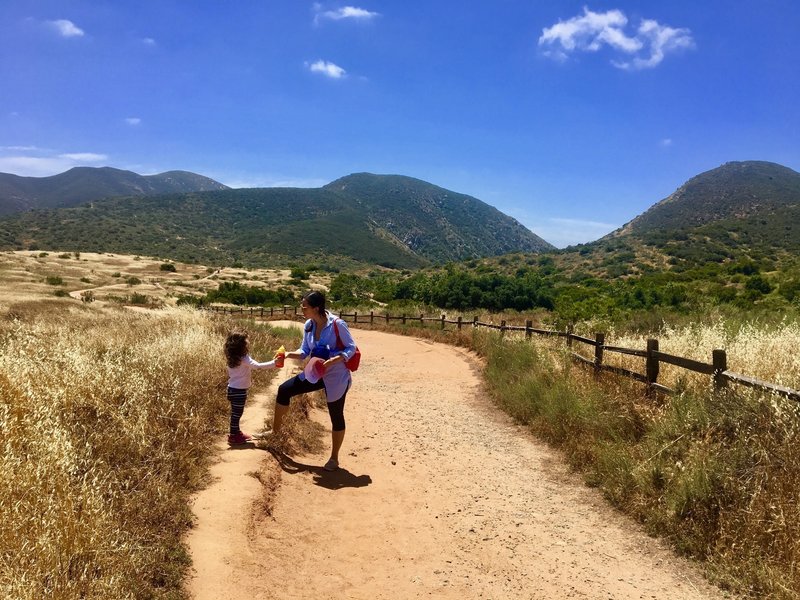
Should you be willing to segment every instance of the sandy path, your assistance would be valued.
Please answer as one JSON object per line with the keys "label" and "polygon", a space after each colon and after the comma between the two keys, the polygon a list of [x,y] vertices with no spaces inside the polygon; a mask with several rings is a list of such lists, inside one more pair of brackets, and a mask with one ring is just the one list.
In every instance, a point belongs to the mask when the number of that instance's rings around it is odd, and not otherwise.
{"label": "sandy path", "polygon": [[[218,600],[239,597],[292,599],[315,598],[401,599],[406,598],[714,598],[723,596],[704,582],[695,569],[608,507],[598,492],[588,488],[562,464],[557,454],[533,439],[484,398],[476,363],[466,351],[422,340],[357,329],[356,338],[365,356],[346,403],[348,430],[338,473],[325,473],[320,467],[328,455],[292,457],[279,464],[273,456],[260,450],[225,451],[213,474],[217,482],[198,496],[195,509],[199,522],[188,540],[196,571],[188,586],[193,598]],[[263,460],[281,475],[271,517],[255,521],[249,518],[261,484],[249,475]],[[244,418],[257,423],[273,400],[267,393],[259,406],[248,406]],[[319,410],[314,417],[328,426],[327,415]]]}

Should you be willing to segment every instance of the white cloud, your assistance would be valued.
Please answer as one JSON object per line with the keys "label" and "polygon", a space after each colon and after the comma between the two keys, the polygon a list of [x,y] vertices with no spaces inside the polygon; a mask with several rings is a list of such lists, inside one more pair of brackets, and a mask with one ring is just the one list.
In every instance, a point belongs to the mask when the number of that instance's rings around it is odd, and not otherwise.
{"label": "white cloud", "polygon": [[107,160],[108,156],[104,154],[90,153],[67,153],[59,155],[59,158],[62,158],[78,162],[102,162]]}
{"label": "white cloud", "polygon": [[35,146],[0,146],[0,151],[21,152],[29,152],[42,151],[44,150]]}
{"label": "white cloud", "polygon": [[310,71],[314,73],[319,73],[331,78],[337,79],[345,77],[346,73],[345,69],[331,62],[319,60],[311,64],[307,63],[306,64]]}
{"label": "white cloud", "polygon": [[232,188],[267,188],[282,187],[305,188],[315,188],[324,186],[330,180],[314,179],[300,179],[263,177],[233,176],[229,177],[221,176],[212,178]]}
{"label": "white cloud", "polygon": [[561,248],[582,243],[587,243],[598,239],[621,226],[617,225],[594,221],[562,218],[547,218],[543,219],[536,219],[535,223],[527,226],[539,236],[556,247]]}
{"label": "white cloud", "polygon": [[543,29],[538,44],[546,56],[561,61],[566,60],[570,54],[577,51],[596,52],[606,46],[617,52],[632,56],[623,60],[611,60],[612,64],[618,68],[628,70],[637,70],[655,67],[662,62],[668,52],[695,47],[689,29],[660,25],[657,21],[648,19],[643,20],[633,36],[627,34],[624,30],[629,21],[621,10],[610,10],[604,13],[596,13],[585,7],[584,14]]}
{"label": "white cloud", "polygon": [[[558,217],[544,217],[531,211],[529,207],[518,205],[504,205],[500,202],[495,205],[497,209],[514,218],[541,238],[559,248],[595,241],[618,228],[622,225],[590,220]],[[569,209],[563,212],[568,213]]]}
{"label": "white cloud", "polygon": [[672,146],[673,142],[674,141],[670,138],[665,138],[661,140],[660,139],[659,145],[666,148]]}
{"label": "white cloud", "polygon": [[314,20],[316,24],[325,19],[337,21],[347,19],[365,22],[381,15],[379,13],[356,7],[351,6],[347,6],[334,10],[323,10],[321,5],[318,3],[313,6],[316,12]]}
{"label": "white cloud", "polygon": [[75,25],[72,21],[64,19],[57,20],[44,21],[46,25],[57,32],[60,36],[68,38],[73,37],[81,37],[85,35],[84,31]]}
{"label": "white cloud", "polygon": [[0,156],[0,172],[16,174],[22,176],[42,177],[58,174],[77,166],[108,161],[108,156],[104,154],[92,153],[65,153],[51,156],[46,149],[32,147],[9,146],[0,147],[0,151],[25,152],[36,153],[40,155],[21,154],[6,156]]}
{"label": "white cloud", "polygon": [[141,118],[135,117],[129,117],[124,119],[124,120],[127,124],[131,126],[135,126],[140,125],[142,121]]}
{"label": "white cloud", "polygon": [[147,46],[156,46],[156,41],[152,38],[148,37],[144,37],[146,38],[142,38],[142,43]]}

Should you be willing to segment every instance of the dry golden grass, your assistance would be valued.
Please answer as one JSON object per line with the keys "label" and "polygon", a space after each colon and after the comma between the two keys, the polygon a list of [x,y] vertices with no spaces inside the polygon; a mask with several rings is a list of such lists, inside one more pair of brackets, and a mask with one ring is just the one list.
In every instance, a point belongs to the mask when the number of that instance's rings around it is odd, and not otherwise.
{"label": "dry golden grass", "polygon": [[[727,354],[728,370],[794,389],[800,388],[800,323],[782,323],[777,326],[764,326],[754,323],[746,323],[732,330],[722,320],[710,325],[696,325],[685,327],[666,327],[653,337],[659,339],[659,350],[671,354],[710,363],[713,349],[725,349]],[[659,382],[674,388],[700,390],[708,387],[710,382],[709,376],[692,372],[662,363],[659,375]],[[607,343],[612,345],[640,349],[646,349],[646,336],[618,333],[612,331],[607,334]],[[618,364],[639,372],[644,373],[644,361],[607,352],[606,356],[611,364]]]}
{"label": "dry golden grass", "polygon": [[[150,305],[161,306],[174,306],[179,295],[202,295],[224,281],[237,281],[244,285],[273,287],[290,285],[290,269],[246,269],[226,267],[209,267],[195,264],[175,263],[176,272],[162,271],[160,267],[165,262],[157,258],[99,253],[75,253],[56,251],[0,251],[0,315],[3,308],[16,303],[38,300],[45,296],[53,296],[57,293],[70,294],[78,300],[82,290],[92,290],[96,301],[121,303],[134,292],[146,296]],[[330,275],[325,273],[312,273],[311,278],[303,283],[301,287],[326,288],[330,281]],[[63,283],[58,284],[48,283],[48,278],[59,277]],[[138,279],[139,283],[130,284],[131,278]]]}
{"label": "dry golden grass", "polygon": [[[224,392],[226,381],[222,345],[228,324],[197,311],[181,310],[143,312],[83,305],[64,298],[19,304],[0,318],[0,429],[3,433],[0,460],[0,597],[17,599],[68,598],[182,598],[181,582],[188,560],[179,539],[190,523],[188,496],[202,484],[214,441],[224,435],[228,407]],[[263,353],[280,343],[263,330],[251,330],[254,351]]]}
{"label": "dry golden grass", "polygon": [[0,322],[0,421],[4,442],[0,472],[0,547],[4,548],[0,577],[0,589],[6,598],[121,598],[175,593],[182,575],[172,554],[180,552],[177,538],[189,522],[186,496],[202,482],[205,448],[221,410],[223,365],[219,350],[219,335],[204,317],[182,311],[169,316],[69,308],[55,311],[47,309]]}

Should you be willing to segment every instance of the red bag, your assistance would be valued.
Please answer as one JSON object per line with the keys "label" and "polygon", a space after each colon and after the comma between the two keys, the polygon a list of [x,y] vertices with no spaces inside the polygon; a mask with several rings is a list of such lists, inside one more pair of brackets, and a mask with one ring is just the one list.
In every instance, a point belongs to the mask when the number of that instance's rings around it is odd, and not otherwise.
{"label": "red bag", "polygon": [[[355,352],[351,358],[345,361],[345,365],[348,370],[352,372],[357,370],[359,368],[361,353],[357,346]],[[337,341],[337,350],[343,350],[345,347],[339,335],[337,320],[339,319],[334,319],[333,325]]]}

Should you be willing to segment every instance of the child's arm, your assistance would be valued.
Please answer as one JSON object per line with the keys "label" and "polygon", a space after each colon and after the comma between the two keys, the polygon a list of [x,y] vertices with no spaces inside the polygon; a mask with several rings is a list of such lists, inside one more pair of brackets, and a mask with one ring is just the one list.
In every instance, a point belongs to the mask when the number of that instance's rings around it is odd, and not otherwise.
{"label": "child's arm", "polygon": [[277,368],[275,360],[264,362],[258,362],[253,359],[249,354],[245,359],[250,368],[255,369],[268,369]]}

